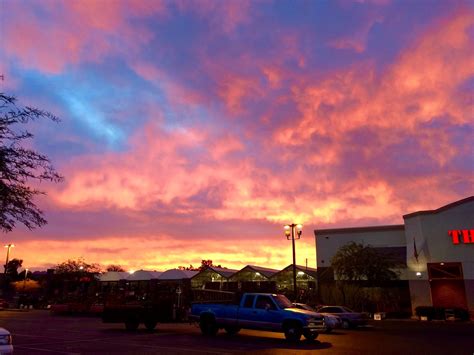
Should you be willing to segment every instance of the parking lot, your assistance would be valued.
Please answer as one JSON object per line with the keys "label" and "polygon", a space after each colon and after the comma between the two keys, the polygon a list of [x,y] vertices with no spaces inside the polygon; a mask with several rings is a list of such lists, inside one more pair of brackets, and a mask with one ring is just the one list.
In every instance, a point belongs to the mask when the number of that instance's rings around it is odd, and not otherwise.
{"label": "parking lot", "polygon": [[221,331],[215,338],[203,337],[195,325],[184,323],[175,323],[159,324],[156,331],[149,332],[142,328],[135,332],[126,332],[121,324],[103,324],[100,319],[95,317],[63,316],[50,315],[47,311],[33,310],[28,312],[8,311],[0,311],[0,326],[9,329],[13,336],[15,354],[240,354],[244,353],[273,354],[296,354],[313,353],[350,354],[465,354],[473,355],[474,351],[474,323],[399,321],[388,320],[373,322],[366,329],[350,330],[338,330],[333,333],[320,335],[317,341],[311,343],[303,340],[297,344],[288,343],[284,338],[284,334],[243,330],[238,335],[230,336]]}

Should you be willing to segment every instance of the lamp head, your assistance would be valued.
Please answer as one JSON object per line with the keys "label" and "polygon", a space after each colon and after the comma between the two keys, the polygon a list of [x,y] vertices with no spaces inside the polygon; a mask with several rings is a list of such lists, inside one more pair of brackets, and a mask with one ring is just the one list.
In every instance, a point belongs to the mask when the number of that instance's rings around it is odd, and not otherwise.
{"label": "lamp head", "polygon": [[287,238],[288,239],[290,238],[291,234],[291,226],[287,225],[284,226],[284,231],[285,235]]}
{"label": "lamp head", "polygon": [[302,230],[303,227],[302,224],[297,224],[296,226],[297,234],[298,238],[301,238]]}

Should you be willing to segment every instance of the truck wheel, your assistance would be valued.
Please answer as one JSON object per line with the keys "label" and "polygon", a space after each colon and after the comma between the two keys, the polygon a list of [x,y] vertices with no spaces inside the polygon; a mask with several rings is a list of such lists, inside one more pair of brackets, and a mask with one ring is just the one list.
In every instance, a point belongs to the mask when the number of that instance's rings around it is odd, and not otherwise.
{"label": "truck wheel", "polygon": [[129,317],[125,322],[125,326],[126,330],[131,331],[133,331],[137,330],[139,326],[139,322],[138,318],[134,317]]}
{"label": "truck wheel", "polygon": [[207,317],[201,317],[200,324],[200,328],[203,335],[210,336],[214,336],[217,334],[218,330],[217,324],[213,318],[209,316],[205,316]]}
{"label": "truck wheel", "polygon": [[284,330],[285,338],[289,341],[296,342],[300,340],[302,334],[302,330],[301,325],[294,323],[289,323],[289,324],[285,326]]}
{"label": "truck wheel", "polygon": [[226,332],[226,333],[230,335],[234,335],[238,333],[241,329],[242,328],[234,327],[226,327],[224,328]]}
{"label": "truck wheel", "polygon": [[153,320],[147,320],[144,322],[145,328],[149,331],[150,331],[154,330],[157,324],[157,321]]}
{"label": "truck wheel", "polygon": [[306,331],[304,332],[303,333],[304,337],[309,341],[313,341],[318,337],[319,333],[315,332],[312,332]]}

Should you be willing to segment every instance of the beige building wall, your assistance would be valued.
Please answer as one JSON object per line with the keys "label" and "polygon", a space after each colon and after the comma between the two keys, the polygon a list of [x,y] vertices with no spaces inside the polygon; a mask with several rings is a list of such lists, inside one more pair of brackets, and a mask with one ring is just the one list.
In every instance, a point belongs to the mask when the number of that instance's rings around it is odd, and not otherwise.
{"label": "beige building wall", "polygon": [[395,225],[393,226],[381,226],[371,227],[351,228],[337,229],[315,230],[316,257],[316,263],[317,267],[329,267],[332,258],[339,248],[351,242],[355,242],[365,245],[370,245],[373,247],[404,247],[406,242],[405,240],[404,225]]}

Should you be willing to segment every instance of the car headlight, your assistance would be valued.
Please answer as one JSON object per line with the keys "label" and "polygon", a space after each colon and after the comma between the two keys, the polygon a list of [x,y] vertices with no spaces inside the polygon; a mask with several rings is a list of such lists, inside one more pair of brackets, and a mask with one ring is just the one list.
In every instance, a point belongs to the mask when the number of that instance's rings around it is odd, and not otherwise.
{"label": "car headlight", "polygon": [[12,344],[12,339],[11,335],[0,335],[0,345],[8,345]]}
{"label": "car headlight", "polygon": [[317,326],[321,321],[324,325],[325,321],[324,318],[308,318],[307,321],[308,326]]}

